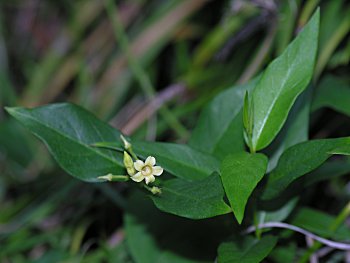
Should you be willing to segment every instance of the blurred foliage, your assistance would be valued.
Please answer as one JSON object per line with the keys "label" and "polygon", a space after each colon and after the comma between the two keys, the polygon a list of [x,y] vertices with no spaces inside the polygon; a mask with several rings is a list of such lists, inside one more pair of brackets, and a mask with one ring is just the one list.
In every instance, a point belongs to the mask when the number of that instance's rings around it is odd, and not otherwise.
{"label": "blurred foliage", "polygon": [[[130,211],[128,189],[123,184],[91,185],[80,182],[68,176],[54,163],[46,149],[31,135],[3,111],[4,106],[21,106],[32,107],[54,102],[68,101],[81,105],[123,132],[139,139],[186,142],[196,122],[200,109],[219,92],[236,84],[243,84],[257,75],[270,61],[281,53],[319,5],[321,10],[321,28],[318,59],[313,82],[314,90],[321,89],[312,107],[309,138],[318,138],[346,136],[350,134],[349,111],[350,5],[342,0],[279,1],[267,0],[237,1],[179,0],[147,0],[109,1],[90,0],[66,1],[15,0],[0,2],[0,227],[0,262],[142,262],[142,252],[155,257],[146,262],[155,262],[159,247],[145,228],[135,218],[141,216],[153,232],[155,222],[146,222],[155,216]],[[322,211],[328,222],[340,212],[350,198],[349,173],[349,159],[335,157],[318,169],[328,181],[320,180],[315,187],[306,189],[300,203]],[[282,262],[281,255],[287,249],[293,249],[297,255],[309,255],[302,240],[287,234],[268,260]],[[215,234],[221,237],[231,228],[231,218],[226,216],[215,219],[220,221],[221,228]],[[201,260],[215,257],[218,236],[214,238],[210,248],[198,248],[206,252]],[[193,231],[193,237],[204,238],[199,226],[193,230],[187,220],[181,227]],[[327,258],[333,262],[341,262],[343,252],[332,252]],[[127,238],[130,232],[141,233],[145,240]],[[200,222],[207,231],[212,231],[213,220]],[[157,262],[171,262],[173,254],[169,252]],[[134,250],[136,245],[148,246],[140,252]],[[163,238],[163,248],[173,250]],[[171,228],[173,220],[180,220],[171,218],[167,229]],[[335,162],[341,162],[342,166],[331,166]],[[336,94],[331,93],[332,88],[337,89]],[[160,222],[162,214],[156,216]],[[175,235],[174,240],[182,240]],[[328,226],[323,222],[321,228]]]}

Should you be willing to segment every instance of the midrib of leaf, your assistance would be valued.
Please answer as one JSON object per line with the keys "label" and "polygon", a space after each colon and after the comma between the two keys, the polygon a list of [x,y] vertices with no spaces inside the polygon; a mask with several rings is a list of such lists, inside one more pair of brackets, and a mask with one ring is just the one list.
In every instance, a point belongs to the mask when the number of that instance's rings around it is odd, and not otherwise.
{"label": "midrib of leaf", "polygon": [[[289,49],[287,52],[287,61],[288,69],[285,77],[281,85],[280,84],[280,89],[278,89],[278,92],[276,96],[274,96],[274,98],[271,104],[268,109],[267,113],[264,118],[261,126],[257,133],[256,138],[259,139],[263,129],[265,127],[267,120],[276,104],[276,102],[280,96],[280,95],[282,92],[283,88],[285,85],[287,81],[287,80],[290,76],[291,71],[289,65],[289,58],[288,60],[289,54]],[[280,61],[278,60],[271,64],[271,68]],[[272,78],[272,85],[274,85],[274,78]],[[258,142],[257,140],[255,147],[257,146]],[[295,86],[295,85],[291,87],[294,88]],[[295,101],[294,99],[293,103]]]}
{"label": "midrib of leaf", "polygon": [[[178,164],[184,167],[189,168],[195,171],[199,171],[198,172],[207,174],[208,172],[208,171],[200,169],[199,168],[195,166],[191,166],[186,163],[180,162],[175,162],[173,161],[175,160],[171,159],[164,157],[168,162],[169,160],[174,163]],[[211,173],[215,171],[210,171],[210,173]],[[209,177],[209,174],[208,175]]]}
{"label": "midrib of leaf", "polygon": [[[23,114],[23,113],[17,111],[16,114],[21,115],[32,120],[33,121],[47,128],[65,138],[73,142],[77,143],[90,151],[95,153],[100,156],[116,164],[121,165],[116,159],[112,159],[98,151],[93,150],[93,148],[88,146],[80,141],[79,140],[75,140],[69,136],[68,136],[65,134],[60,132],[54,128],[38,120],[32,116],[27,114]],[[40,137],[36,132],[35,134],[39,137]]]}
{"label": "midrib of leaf", "polygon": [[[192,166],[187,163],[180,161],[177,159],[172,159],[166,156],[167,155],[156,154],[154,155],[158,155],[161,158],[171,163],[176,164],[185,168],[188,168],[195,171],[199,171],[198,172],[210,175],[210,174],[215,171],[210,171],[209,174],[208,173],[208,171],[204,169],[200,169],[199,166]],[[148,155],[148,153],[142,154],[137,154],[137,152],[136,151],[136,155],[140,155],[144,157],[146,155],[144,154]],[[196,151],[202,154],[206,154],[199,150],[195,150]],[[136,149],[133,149],[137,151],[137,147],[138,148],[142,148],[138,145],[137,145]],[[217,161],[216,158],[212,157],[213,159],[213,160]],[[194,150],[190,147],[189,148],[189,149]],[[191,156],[191,160],[193,159]],[[197,180],[199,179],[195,179],[193,180]],[[202,179],[204,178],[203,176]]]}
{"label": "midrib of leaf", "polygon": [[[181,193],[171,189],[167,187],[165,187],[163,188],[167,190],[167,191],[172,193],[176,195],[181,197],[185,197],[185,199],[195,200],[196,201],[200,200],[200,199],[194,197],[190,195],[181,194]],[[207,197],[201,200],[214,200],[215,200],[216,197],[219,197],[219,195],[217,196],[213,196]],[[223,202],[221,203],[227,204],[221,199],[219,200]],[[227,206],[228,208],[230,207],[228,206]]]}

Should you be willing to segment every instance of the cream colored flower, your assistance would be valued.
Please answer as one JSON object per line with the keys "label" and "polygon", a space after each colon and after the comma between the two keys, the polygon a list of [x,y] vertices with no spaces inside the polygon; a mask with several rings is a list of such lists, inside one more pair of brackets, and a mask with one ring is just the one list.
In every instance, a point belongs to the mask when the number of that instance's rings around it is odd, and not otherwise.
{"label": "cream colored flower", "polygon": [[146,158],[148,159],[144,162],[140,160],[136,160],[134,163],[134,168],[135,168],[137,172],[135,175],[131,176],[131,179],[136,182],[140,182],[145,179],[146,185],[155,181],[155,177],[153,176],[160,176],[163,172],[163,168],[159,166],[155,166],[156,162],[155,158],[151,156],[150,156]]}

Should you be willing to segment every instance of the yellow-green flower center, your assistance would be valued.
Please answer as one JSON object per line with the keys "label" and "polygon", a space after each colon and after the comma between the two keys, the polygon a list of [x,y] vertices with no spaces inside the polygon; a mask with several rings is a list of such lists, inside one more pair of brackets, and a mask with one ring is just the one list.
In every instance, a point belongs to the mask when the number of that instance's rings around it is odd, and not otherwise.
{"label": "yellow-green flower center", "polygon": [[150,166],[146,165],[141,169],[141,172],[143,176],[148,176],[152,174],[152,168]]}

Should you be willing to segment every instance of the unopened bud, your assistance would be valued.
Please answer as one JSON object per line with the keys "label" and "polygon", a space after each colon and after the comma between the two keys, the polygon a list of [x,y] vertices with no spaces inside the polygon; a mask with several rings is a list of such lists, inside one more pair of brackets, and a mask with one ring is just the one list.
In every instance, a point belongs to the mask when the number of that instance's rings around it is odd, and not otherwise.
{"label": "unopened bud", "polygon": [[126,169],[128,174],[131,176],[135,174],[136,172],[135,168],[134,167],[134,163],[132,158],[125,150],[124,152],[124,160],[123,158],[124,165]]}
{"label": "unopened bud", "polygon": [[132,146],[131,145],[125,138],[123,135],[120,135],[120,137],[124,145],[124,148],[127,150],[131,149]]}
{"label": "unopened bud", "polygon": [[162,192],[160,188],[155,186],[154,185],[151,189],[152,194],[157,195],[157,194],[161,194]]}

